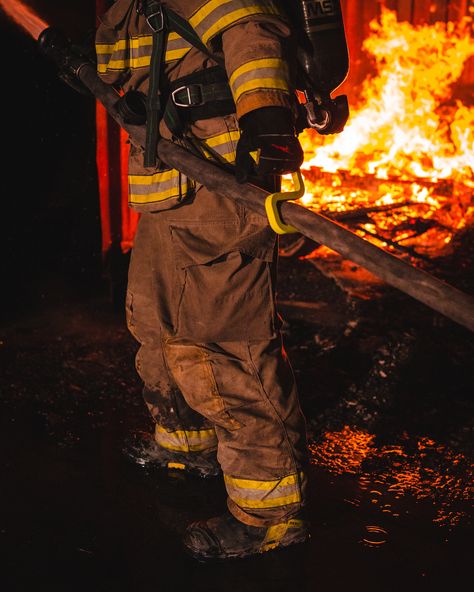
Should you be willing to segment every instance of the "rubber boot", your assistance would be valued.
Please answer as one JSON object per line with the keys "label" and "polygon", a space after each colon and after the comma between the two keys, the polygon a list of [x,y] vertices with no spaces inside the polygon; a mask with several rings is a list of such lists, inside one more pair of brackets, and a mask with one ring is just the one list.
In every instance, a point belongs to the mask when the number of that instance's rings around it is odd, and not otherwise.
{"label": "rubber boot", "polygon": [[263,527],[249,526],[237,520],[229,511],[221,516],[204,521],[192,523],[187,529],[183,537],[183,543],[185,551],[196,559],[203,562],[236,558],[241,558],[305,542],[310,538],[308,521],[297,517],[276,525]]}
{"label": "rubber boot", "polygon": [[217,476],[222,473],[217,458],[215,450],[203,452],[184,452],[176,451],[162,447],[156,443],[152,434],[144,433],[138,433],[133,436],[123,448],[123,452],[127,458],[136,464],[150,469],[157,468],[161,468],[180,471],[196,475],[203,478],[207,478]]}

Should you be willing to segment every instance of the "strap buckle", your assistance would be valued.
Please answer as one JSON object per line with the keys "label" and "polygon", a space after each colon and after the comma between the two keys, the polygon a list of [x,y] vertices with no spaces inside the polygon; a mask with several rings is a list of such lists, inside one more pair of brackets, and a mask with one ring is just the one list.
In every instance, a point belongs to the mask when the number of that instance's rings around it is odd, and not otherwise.
{"label": "strap buckle", "polygon": [[[162,9],[161,6],[158,10],[147,16],[146,15],[146,20],[151,29],[152,29],[153,33],[158,33],[164,30],[164,14]],[[155,17],[159,16],[159,22],[158,26],[154,26],[151,21]]]}
{"label": "strap buckle", "polygon": [[[190,85],[185,85],[178,88],[171,92],[171,98],[173,102],[176,106],[185,108],[201,106],[205,104],[203,95],[202,84],[192,84]],[[187,102],[185,103],[177,99],[177,94],[183,91],[187,92],[186,93]],[[192,94],[197,90],[199,99],[195,100],[195,95]]]}

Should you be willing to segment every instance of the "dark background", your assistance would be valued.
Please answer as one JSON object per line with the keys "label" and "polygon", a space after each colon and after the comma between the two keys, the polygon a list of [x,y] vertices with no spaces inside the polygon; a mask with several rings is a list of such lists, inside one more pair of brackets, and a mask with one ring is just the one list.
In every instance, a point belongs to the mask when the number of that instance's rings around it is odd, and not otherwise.
{"label": "dark background", "polygon": [[[55,68],[39,51],[35,40],[0,12],[0,49],[3,60],[2,108],[3,114],[2,199],[2,297],[2,315],[8,318],[45,300],[62,297],[57,282],[63,277],[62,289],[87,290],[100,285],[102,276],[99,207],[95,160],[95,140],[94,99],[80,95],[57,77]],[[79,42],[95,25],[95,2],[80,0],[64,2],[49,0],[30,4],[49,24],[60,27],[74,42]]]}

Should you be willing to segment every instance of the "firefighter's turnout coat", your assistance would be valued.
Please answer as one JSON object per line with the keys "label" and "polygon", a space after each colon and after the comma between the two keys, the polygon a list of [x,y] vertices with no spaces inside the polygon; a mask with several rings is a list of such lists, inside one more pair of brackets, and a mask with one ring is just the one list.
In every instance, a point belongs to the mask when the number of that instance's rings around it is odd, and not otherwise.
{"label": "firefighter's turnout coat", "polygon": [[[156,168],[144,167],[142,147],[132,145],[129,166],[130,206],[142,213],[132,254],[127,301],[128,325],[141,345],[137,358],[137,368],[144,383],[145,400],[156,423],[155,438],[159,445],[188,453],[217,449],[229,497],[229,509],[238,519],[252,525],[272,525],[298,512],[304,500],[305,427],[298,401],[293,375],[281,343],[279,318],[275,306],[276,237],[263,219],[158,162]],[[168,86],[183,77],[224,63],[236,112],[192,122],[184,134],[199,144],[204,155],[233,164],[239,135],[238,118],[260,107],[275,106],[293,108],[292,74],[286,56],[290,31],[275,3],[265,0],[166,0],[162,3],[188,22],[211,53],[207,55],[175,32],[168,34],[163,77]],[[137,11],[137,1],[117,0],[102,18],[97,34],[98,71],[103,80],[125,90],[148,92],[153,34],[145,17]],[[161,137],[174,138],[163,120],[160,126]]]}

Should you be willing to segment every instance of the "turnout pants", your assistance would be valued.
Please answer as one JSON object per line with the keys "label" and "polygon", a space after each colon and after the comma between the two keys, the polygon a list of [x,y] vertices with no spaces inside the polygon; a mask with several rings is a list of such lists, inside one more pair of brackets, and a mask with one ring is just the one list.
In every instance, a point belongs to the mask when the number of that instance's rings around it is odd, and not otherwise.
{"label": "turnout pants", "polygon": [[279,318],[275,309],[276,237],[260,216],[245,211],[241,206],[201,187],[194,198],[173,209],[141,215],[130,265],[127,299],[128,327],[140,344],[136,359],[136,367],[144,383],[144,397],[155,423],[155,440],[159,445],[191,454],[216,450],[223,471],[230,510],[237,519],[249,525],[262,526],[276,524],[300,512],[305,496],[306,432],[292,371],[281,342]]}

